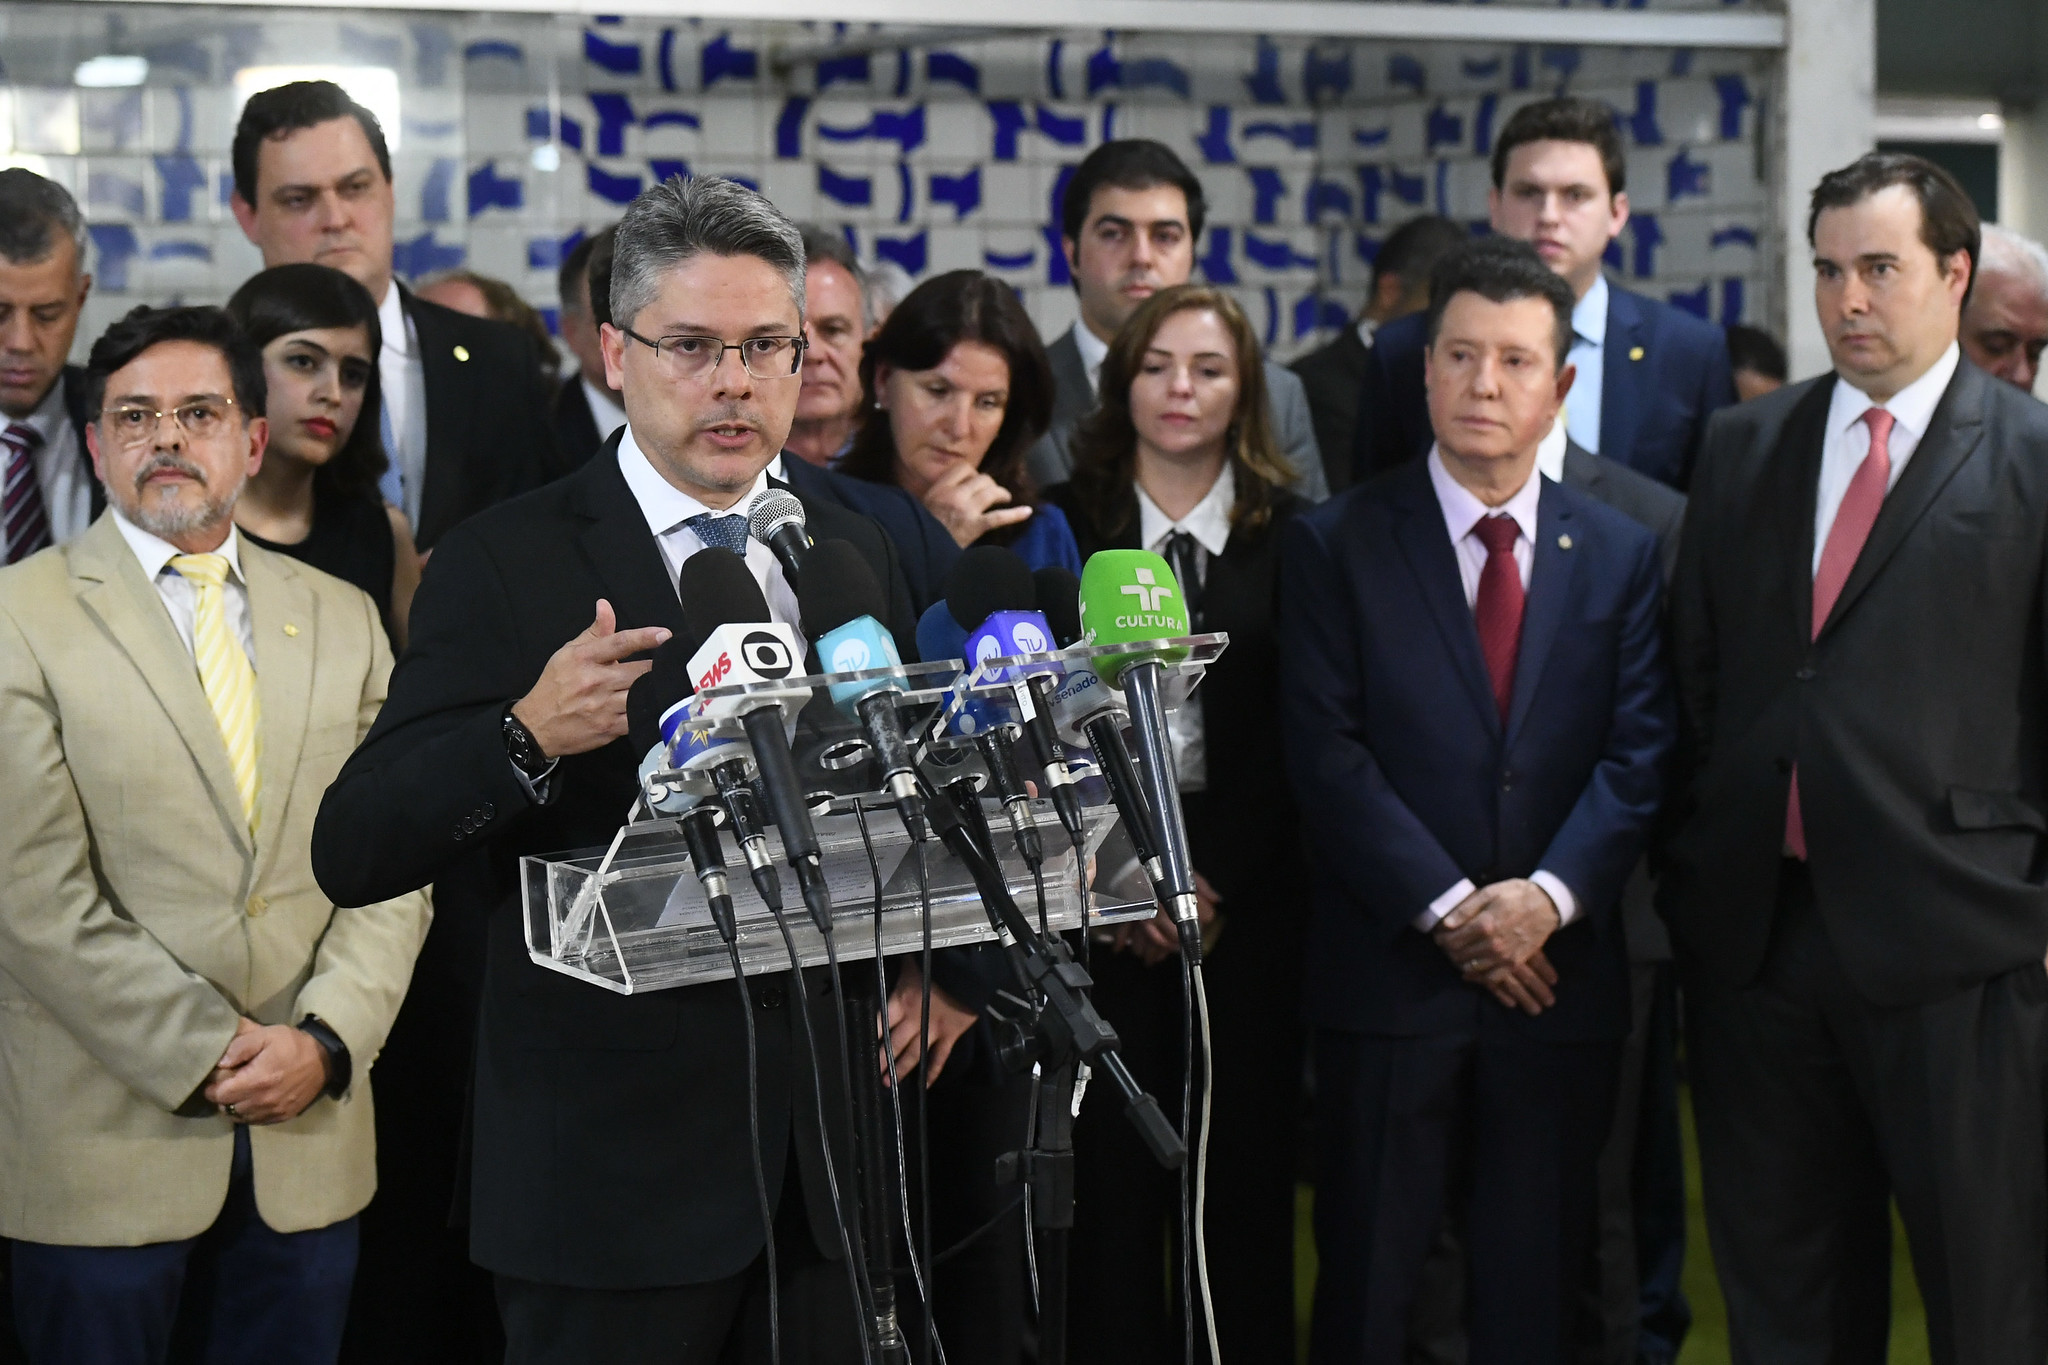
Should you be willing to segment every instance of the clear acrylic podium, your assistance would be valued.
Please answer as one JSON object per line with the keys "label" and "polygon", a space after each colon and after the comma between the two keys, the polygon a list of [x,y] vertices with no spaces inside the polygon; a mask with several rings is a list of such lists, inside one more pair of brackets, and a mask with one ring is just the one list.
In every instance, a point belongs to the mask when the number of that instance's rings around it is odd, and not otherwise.
{"label": "clear acrylic podium", "polygon": [[[730,978],[731,958],[716,930],[677,819],[656,816],[623,825],[609,846],[521,860],[524,930],[530,958],[538,964],[618,993],[630,994]],[[934,948],[993,940],[997,935],[966,868],[935,840],[923,843],[921,860],[886,795],[819,792],[811,806],[834,908],[835,946],[842,962],[876,954],[876,878],[880,878],[880,950],[885,957],[922,947],[925,892],[929,892]],[[802,708],[798,747],[814,760],[803,776],[829,786],[834,774],[854,775],[866,761],[865,741],[829,706],[828,687],[882,678],[898,684],[897,709],[912,743],[943,764],[963,759],[972,742],[940,735],[973,697],[983,724],[1015,719],[1010,669],[1062,675],[1068,665],[1133,651],[1128,643],[987,660],[966,673],[960,660],[703,689],[698,695],[705,709],[757,692],[783,699],[808,690],[814,702]],[[1036,923],[1042,886],[1046,926],[1054,932],[1146,919],[1156,910],[1148,889],[1123,880],[1082,888],[1083,871],[1119,824],[1115,808],[1093,783],[1082,783],[1085,844],[1078,855],[1047,799],[1028,803],[1047,855],[1040,879],[1024,864],[1001,814],[989,811],[1001,869],[1018,906]],[[783,934],[746,875],[744,861],[728,836],[724,849],[738,924],[741,965],[748,975],[788,970]],[[1184,702],[1228,637],[1207,635],[1171,640],[1166,694],[1170,708]],[[767,838],[785,889],[786,918],[803,966],[827,963],[826,944],[803,908],[772,825]],[[686,721],[682,729],[716,739],[745,738],[736,717],[699,716]],[[651,780],[699,796],[710,789],[702,774],[656,773]]]}

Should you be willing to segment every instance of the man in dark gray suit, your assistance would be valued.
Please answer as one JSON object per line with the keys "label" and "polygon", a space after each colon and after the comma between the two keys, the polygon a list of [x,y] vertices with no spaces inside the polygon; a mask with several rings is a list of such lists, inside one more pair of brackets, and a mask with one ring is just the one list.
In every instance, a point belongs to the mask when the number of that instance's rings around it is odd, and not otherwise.
{"label": "man in dark gray suit", "polygon": [[1936,1365],[2038,1365],[2048,1354],[2048,1163],[2044,1163],[2043,1056],[2048,1010],[2048,894],[2041,879],[2048,839],[2048,688],[2041,627],[2048,600],[2048,409],[1975,366],[1959,349],[1960,314],[1974,282],[1980,226],[1969,196],[1949,173],[1915,156],[1876,152],[1822,178],[1810,205],[1816,307],[1835,371],[1715,415],[1703,441],[1672,598],[1672,633],[1688,756],[1658,891],[1680,958],[1708,1223],[1736,1358],[1764,1365],[1883,1362],[1888,1338],[1892,1200],[1907,1234]]}
{"label": "man in dark gray suit", "polygon": [[[1170,149],[1154,140],[1135,139],[1106,142],[1081,162],[1069,184],[1062,209],[1063,244],[1081,317],[1047,347],[1056,386],[1051,428],[1027,455],[1029,473],[1041,489],[1067,480],[1073,467],[1068,445],[1074,427],[1095,405],[1099,371],[1116,332],[1151,294],[1189,280],[1206,209],[1201,183]],[[1265,372],[1276,442],[1296,472],[1293,489],[1313,501],[1323,501],[1330,491],[1301,378],[1268,359]]]}

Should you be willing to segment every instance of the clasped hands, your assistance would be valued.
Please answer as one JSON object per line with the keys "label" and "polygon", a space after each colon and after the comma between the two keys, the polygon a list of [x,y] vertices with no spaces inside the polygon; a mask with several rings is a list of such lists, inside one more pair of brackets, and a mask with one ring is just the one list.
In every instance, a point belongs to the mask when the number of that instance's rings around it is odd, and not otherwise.
{"label": "clasped hands", "polygon": [[1432,936],[1466,981],[1483,986],[1503,1005],[1535,1016],[1554,1005],[1557,973],[1541,949],[1561,924],[1560,912],[1548,893],[1531,880],[1509,879],[1476,889],[1441,919]]}
{"label": "clasped hands", "polygon": [[326,1050],[308,1033],[290,1025],[260,1025],[245,1016],[203,1090],[204,1097],[237,1122],[251,1124],[276,1124],[295,1118],[316,1100],[328,1083]]}

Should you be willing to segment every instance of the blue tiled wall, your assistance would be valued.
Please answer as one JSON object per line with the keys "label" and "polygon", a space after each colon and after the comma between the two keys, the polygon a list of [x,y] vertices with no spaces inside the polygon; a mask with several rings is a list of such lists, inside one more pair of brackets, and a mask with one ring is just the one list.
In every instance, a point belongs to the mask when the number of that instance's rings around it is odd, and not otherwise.
{"label": "blue tiled wall", "polygon": [[[1433,210],[1484,226],[1491,139],[1518,104],[1564,90],[1608,101],[1627,134],[1633,219],[1610,258],[1618,278],[1720,321],[1765,320],[1772,305],[1760,123],[1774,92],[1767,55],[1671,49],[1363,42],[1084,32],[785,61],[785,49],[869,35],[840,28],[232,8],[11,4],[0,16],[0,158],[41,168],[77,192],[91,217],[98,284],[82,340],[139,299],[220,300],[259,263],[226,209],[234,72],[245,67],[314,62],[389,68],[399,83],[397,268],[409,276],[460,263],[509,279],[538,305],[554,304],[554,265],[567,242],[609,220],[650,179],[680,171],[728,174],[758,185],[794,216],[841,226],[864,258],[894,260],[915,276],[972,265],[1015,283],[1048,335],[1073,317],[1053,221],[1070,167],[1103,138],[1142,135],[1167,141],[1202,174],[1213,207],[1201,270],[1237,290],[1275,352],[1289,355],[1321,339],[1359,304],[1377,244],[1406,217]],[[109,51],[148,58],[145,85],[79,89],[77,64]]]}

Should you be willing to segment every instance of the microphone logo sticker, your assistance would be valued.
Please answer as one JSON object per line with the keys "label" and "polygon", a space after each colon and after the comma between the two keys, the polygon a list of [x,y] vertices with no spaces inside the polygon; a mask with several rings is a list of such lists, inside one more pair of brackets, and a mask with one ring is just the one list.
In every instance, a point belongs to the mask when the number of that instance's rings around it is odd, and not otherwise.
{"label": "microphone logo sticker", "polygon": [[1138,599],[1140,612],[1155,613],[1161,610],[1164,599],[1175,594],[1173,587],[1157,583],[1153,572],[1150,568],[1140,567],[1135,570],[1137,582],[1122,586],[1121,591],[1125,596],[1133,596]]}
{"label": "microphone logo sticker", "polygon": [[1018,653],[1035,653],[1046,652],[1050,645],[1044,634],[1031,622],[1017,622],[1012,631],[1013,643]]}
{"label": "microphone logo sticker", "polygon": [[774,635],[767,632],[753,632],[744,638],[741,645],[742,660],[748,668],[764,679],[787,677],[793,670],[795,662],[788,647]]}
{"label": "microphone logo sticker", "polygon": [[869,668],[872,655],[867,642],[859,637],[851,637],[839,642],[834,648],[830,662],[831,672],[852,672]]}
{"label": "microphone logo sticker", "polygon": [[977,664],[984,664],[991,660],[1000,656],[1002,647],[998,639],[993,633],[981,635],[976,644],[975,655]]}

